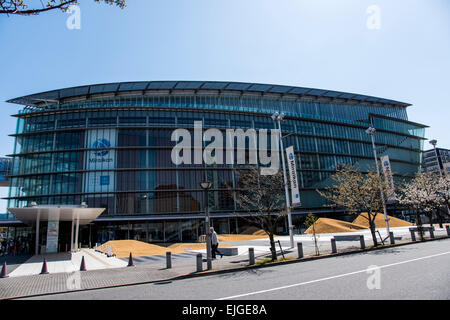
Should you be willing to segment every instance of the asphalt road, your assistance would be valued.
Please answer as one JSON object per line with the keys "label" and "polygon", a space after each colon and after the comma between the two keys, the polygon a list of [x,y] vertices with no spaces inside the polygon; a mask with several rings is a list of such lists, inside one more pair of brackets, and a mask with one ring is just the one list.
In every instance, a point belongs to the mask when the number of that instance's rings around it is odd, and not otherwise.
{"label": "asphalt road", "polygon": [[180,300],[211,300],[215,299],[226,300],[270,300],[309,299],[332,300],[359,299],[405,299],[450,300],[450,239],[391,248],[363,253],[258,269],[179,280],[171,282],[140,285],[52,295],[31,298],[35,299],[145,299]]}

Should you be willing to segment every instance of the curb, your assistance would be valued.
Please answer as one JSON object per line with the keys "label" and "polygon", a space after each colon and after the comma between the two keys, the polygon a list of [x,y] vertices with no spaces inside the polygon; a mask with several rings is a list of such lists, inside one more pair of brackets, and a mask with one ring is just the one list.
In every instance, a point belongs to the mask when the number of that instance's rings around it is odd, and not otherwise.
{"label": "curb", "polygon": [[157,283],[169,282],[173,281],[200,277],[226,273],[243,271],[282,265],[287,264],[299,263],[335,257],[356,254],[392,248],[405,246],[420,243],[430,242],[450,239],[450,236],[444,236],[432,239],[426,239],[422,241],[409,242],[405,243],[389,245],[383,245],[366,249],[359,249],[340,253],[328,254],[321,256],[311,256],[306,258],[283,261],[250,265],[234,268],[226,269],[212,270],[192,273],[184,274],[170,278],[140,282],[134,282],[115,285],[104,286],[92,288],[54,292],[21,296],[4,297],[0,297],[0,300],[12,300],[22,298],[36,297],[77,292],[89,291],[138,285]]}

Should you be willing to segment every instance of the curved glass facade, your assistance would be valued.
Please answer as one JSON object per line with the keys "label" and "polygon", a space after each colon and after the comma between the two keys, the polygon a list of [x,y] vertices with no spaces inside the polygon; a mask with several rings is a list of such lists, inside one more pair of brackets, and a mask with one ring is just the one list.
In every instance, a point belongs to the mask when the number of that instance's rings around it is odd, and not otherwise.
{"label": "curved glass facade", "polygon": [[[171,152],[176,143],[170,139],[175,128],[185,128],[192,132],[196,121],[201,121],[204,129],[275,129],[275,123],[270,116],[275,111],[284,112],[286,117],[282,124],[284,146],[294,146],[296,156],[302,203],[292,214],[323,210],[325,202],[315,191],[330,184],[330,177],[338,164],[359,164],[362,170],[367,170],[374,165],[371,137],[364,132],[370,125],[377,129],[375,136],[379,156],[388,155],[395,177],[413,175],[419,170],[425,126],[408,122],[405,105],[360,102],[349,100],[338,101],[311,97],[256,94],[251,92],[215,91],[199,93],[181,89],[176,92],[142,91],[129,91],[107,96],[85,95],[81,97],[70,97],[53,102],[30,104],[18,113],[8,207],[28,207],[32,201],[41,205],[50,204],[79,205],[83,200],[91,207],[107,208],[97,223],[106,222],[99,230],[114,230],[114,238],[126,238],[130,232],[156,240],[180,239],[189,240],[197,238],[199,226],[194,226],[203,215],[205,200],[200,184],[206,174],[212,185],[208,200],[211,216],[224,226],[222,231],[235,232],[234,212],[240,211],[226,187],[227,183],[235,187],[239,185],[239,178],[234,170],[236,165],[175,165],[171,160]],[[127,223],[126,234],[121,232],[123,223]]]}

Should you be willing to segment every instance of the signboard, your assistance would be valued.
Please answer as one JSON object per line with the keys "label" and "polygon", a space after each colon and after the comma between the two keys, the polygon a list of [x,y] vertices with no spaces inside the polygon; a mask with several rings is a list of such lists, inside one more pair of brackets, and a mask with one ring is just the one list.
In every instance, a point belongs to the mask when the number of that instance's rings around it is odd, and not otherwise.
{"label": "signboard", "polygon": [[[85,167],[86,170],[109,170],[115,168],[115,150],[110,149],[116,147],[116,130],[112,129],[97,129],[95,130],[89,130],[87,134],[86,147],[92,149],[86,152]],[[115,175],[113,171],[89,172],[85,173],[84,191],[87,193],[92,192],[114,192]]]}
{"label": "signboard", "polygon": [[289,170],[291,188],[291,192],[292,200],[291,202],[292,206],[297,205],[295,206],[301,205],[299,189],[298,185],[297,168],[296,170],[295,156],[293,146],[289,146],[291,147],[286,148],[287,162]]}
{"label": "signboard", "polygon": [[382,156],[381,158],[380,156],[381,164],[385,178],[386,184],[388,185],[390,196],[388,200],[394,200],[396,199],[395,194],[395,187],[390,163],[389,158],[388,156]]}
{"label": "signboard", "polygon": [[47,232],[46,253],[57,253],[58,251],[58,243],[59,225],[59,221],[50,221],[49,219],[48,223]]}

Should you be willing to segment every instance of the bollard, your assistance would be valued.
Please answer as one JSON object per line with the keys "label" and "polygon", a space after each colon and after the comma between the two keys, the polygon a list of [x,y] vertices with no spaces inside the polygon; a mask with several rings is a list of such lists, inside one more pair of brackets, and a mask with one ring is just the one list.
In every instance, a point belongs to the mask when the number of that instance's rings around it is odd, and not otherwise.
{"label": "bollard", "polygon": [[333,237],[331,240],[331,245],[332,253],[337,253],[336,242],[336,241]]}
{"label": "bollard", "polygon": [[8,277],[7,272],[7,268],[6,261],[4,261],[3,264],[2,270],[0,276],[0,278],[6,278]]}
{"label": "bollard", "polygon": [[82,259],[80,267],[80,271],[87,271],[85,261],[84,256],[82,256]]}
{"label": "bollard", "polygon": [[255,248],[249,248],[249,265],[253,265],[255,264],[254,249]]}
{"label": "bollard", "polygon": [[41,274],[49,274],[48,270],[47,265],[46,259],[44,257],[43,265],[41,271],[40,275]]}
{"label": "bollard", "polygon": [[172,268],[172,264],[171,253],[172,252],[168,251],[166,253],[166,268],[168,269]]}
{"label": "bollard", "polygon": [[130,251],[128,266],[129,267],[135,266],[133,260],[132,254]]}
{"label": "bollard", "polygon": [[300,242],[297,243],[298,253],[298,259],[304,258],[303,257],[303,250],[302,243]]}
{"label": "bollard", "polygon": [[390,244],[392,244],[390,245],[395,244],[394,234],[395,233],[391,232],[389,234],[390,240]]}
{"label": "bollard", "polygon": [[411,236],[411,238],[412,242],[416,242],[415,231],[414,230],[410,230]]}
{"label": "bollard", "polygon": [[448,224],[446,227],[447,235],[450,236],[450,227]]}
{"label": "bollard", "polygon": [[198,254],[197,254],[196,258],[197,268],[197,272],[202,272],[203,270],[202,266],[203,262],[202,254],[200,253]]}
{"label": "bollard", "polygon": [[365,249],[365,245],[364,236],[362,235],[360,235],[360,243],[361,249]]}
{"label": "bollard", "polygon": [[430,227],[429,232],[430,234],[430,238],[433,239],[434,237],[434,227]]}

